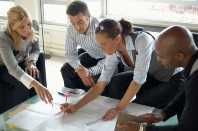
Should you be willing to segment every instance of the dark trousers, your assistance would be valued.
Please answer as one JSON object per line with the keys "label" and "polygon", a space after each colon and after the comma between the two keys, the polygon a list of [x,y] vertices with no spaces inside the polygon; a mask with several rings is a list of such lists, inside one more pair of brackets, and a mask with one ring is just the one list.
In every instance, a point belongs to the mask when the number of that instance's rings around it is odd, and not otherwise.
{"label": "dark trousers", "polygon": [[[36,94],[34,90],[35,89],[32,89],[28,90],[23,84],[14,77],[8,73],[8,71],[6,67],[5,66],[1,66],[0,69],[0,113],[2,113],[11,108],[23,102]],[[37,67],[40,72],[39,78],[35,78],[39,81],[44,85],[46,86],[45,66],[44,56],[45,55],[41,54],[37,62]],[[24,71],[25,67],[24,63],[20,63],[19,65]]]}
{"label": "dark trousers", "polygon": [[[179,73],[175,75],[168,81],[170,82],[162,82],[157,80],[150,75],[148,73],[146,82],[144,83],[139,91],[136,95],[136,100],[135,98],[134,102],[137,103],[154,107],[158,108],[162,108],[166,106],[176,95],[179,92],[180,88],[184,81],[183,73]],[[133,72],[131,71],[126,71],[128,72],[124,72],[116,74],[112,79],[109,85],[109,90],[108,90],[110,97],[118,99],[121,99],[125,93],[129,85],[133,79]]]}
{"label": "dark trousers", "polygon": [[[64,81],[64,86],[69,88],[76,89],[82,89],[86,91],[88,91],[90,87],[85,86],[80,78],[71,65],[67,63],[66,63],[62,66],[61,71],[62,77]],[[92,57],[86,52],[81,49],[78,53],[79,53],[79,56],[80,62],[84,67],[89,68],[94,66],[97,65],[98,61],[103,60],[101,59],[96,59]],[[93,76],[94,81],[96,82],[100,75],[95,75],[97,76]],[[105,89],[102,94],[104,96],[108,96],[107,90]]]}

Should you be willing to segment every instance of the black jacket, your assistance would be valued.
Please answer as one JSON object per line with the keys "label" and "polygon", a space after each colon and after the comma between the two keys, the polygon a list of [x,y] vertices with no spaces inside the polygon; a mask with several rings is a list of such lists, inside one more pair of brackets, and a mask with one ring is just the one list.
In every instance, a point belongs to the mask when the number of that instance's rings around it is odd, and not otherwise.
{"label": "black jacket", "polygon": [[172,130],[177,131],[198,131],[198,122],[198,50],[192,57],[185,69],[184,73],[186,80],[184,84],[184,90],[181,91],[177,96],[163,111],[166,113],[167,117],[166,119],[176,114],[182,109],[183,109],[182,112],[181,117],[179,120],[179,124],[175,126]]}

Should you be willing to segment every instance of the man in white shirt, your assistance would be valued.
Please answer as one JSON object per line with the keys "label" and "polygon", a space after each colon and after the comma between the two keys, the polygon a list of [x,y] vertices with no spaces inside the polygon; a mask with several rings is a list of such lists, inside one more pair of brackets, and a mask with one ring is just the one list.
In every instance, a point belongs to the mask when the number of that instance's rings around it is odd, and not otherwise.
{"label": "man in white shirt", "polygon": [[[87,6],[85,2],[79,1],[74,1],[68,6],[67,10],[67,14],[69,19],[71,23],[67,29],[65,47],[65,54],[66,62],[61,69],[61,71],[64,82],[65,87],[74,88],[78,88],[83,89],[87,91],[90,87],[94,85],[95,82],[98,78],[102,71],[103,69],[103,72],[108,72],[108,69],[103,68],[105,60],[105,55],[102,50],[100,46],[97,43],[95,39],[95,29],[99,23],[97,19],[93,17],[91,17]],[[84,52],[79,55],[78,56],[78,51],[77,47],[79,46],[86,51]],[[113,61],[117,62],[117,57],[114,55],[110,56],[109,55],[109,59],[113,59]],[[99,78],[102,79],[104,78]]]}

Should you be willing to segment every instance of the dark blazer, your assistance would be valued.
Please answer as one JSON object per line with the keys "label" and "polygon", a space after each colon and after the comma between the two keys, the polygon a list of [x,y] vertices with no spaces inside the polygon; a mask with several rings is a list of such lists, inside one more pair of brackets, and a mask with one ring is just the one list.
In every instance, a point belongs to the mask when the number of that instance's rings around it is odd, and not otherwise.
{"label": "dark blazer", "polygon": [[146,128],[146,131],[198,131],[198,126],[196,125],[198,121],[198,76],[198,50],[192,57],[185,69],[184,73],[186,80],[184,84],[184,90],[180,92],[170,104],[165,108],[163,110],[167,116],[166,117],[165,119],[167,119],[174,115],[178,113],[178,111],[182,110],[181,119],[180,117],[178,125],[172,126],[160,127],[150,126]]}

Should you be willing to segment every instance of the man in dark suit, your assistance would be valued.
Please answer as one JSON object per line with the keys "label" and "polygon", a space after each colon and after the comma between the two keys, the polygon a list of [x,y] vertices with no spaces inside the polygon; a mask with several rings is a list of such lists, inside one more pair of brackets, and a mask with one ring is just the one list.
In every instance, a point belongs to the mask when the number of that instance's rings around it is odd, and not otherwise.
{"label": "man in dark suit", "polygon": [[[160,33],[159,37],[156,41],[156,52],[159,60],[161,64],[167,67],[181,67],[185,68],[184,73],[186,79],[184,84],[184,88],[172,101],[172,102],[159,113],[155,113],[145,114],[141,116],[145,122],[150,123],[155,123],[160,121],[165,120],[173,116],[179,112],[182,112],[177,125],[171,126],[154,126],[154,125],[143,127],[144,131],[198,131],[198,126],[196,125],[198,120],[198,104],[197,100],[198,88],[197,84],[198,78],[198,51],[194,41],[192,35],[189,30],[184,27],[180,26],[171,26]],[[133,123],[129,123],[124,127],[128,129],[126,130],[134,131]]]}

